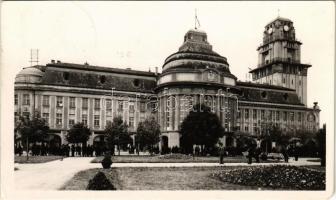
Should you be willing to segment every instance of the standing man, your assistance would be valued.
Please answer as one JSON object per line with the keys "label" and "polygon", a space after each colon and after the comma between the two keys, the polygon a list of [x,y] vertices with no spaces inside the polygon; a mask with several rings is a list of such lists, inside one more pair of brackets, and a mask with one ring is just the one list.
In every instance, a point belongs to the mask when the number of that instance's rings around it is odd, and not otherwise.
{"label": "standing man", "polygon": [[225,150],[221,142],[219,148],[220,163],[218,164],[224,164],[224,160]]}

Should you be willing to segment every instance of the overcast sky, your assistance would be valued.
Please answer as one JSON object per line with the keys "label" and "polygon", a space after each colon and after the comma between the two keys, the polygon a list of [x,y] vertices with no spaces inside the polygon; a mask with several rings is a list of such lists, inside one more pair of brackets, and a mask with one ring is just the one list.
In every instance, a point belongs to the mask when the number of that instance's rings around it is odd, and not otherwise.
{"label": "overcast sky", "polygon": [[294,23],[297,38],[303,43],[301,50],[301,62],[313,64],[308,73],[308,105],[312,107],[313,101],[318,101],[321,108],[321,123],[332,123],[334,107],[334,47],[335,43],[334,26],[334,2],[284,2],[280,1],[264,2],[131,2],[3,2],[1,16],[2,64],[1,72],[2,86],[11,87],[16,73],[23,67],[29,66],[30,48],[39,48],[39,64],[48,64],[52,58],[64,62],[82,63],[87,62],[93,65],[124,68],[128,67],[139,70],[153,69],[157,66],[160,72],[165,58],[178,50],[183,41],[184,34],[194,26],[194,13],[196,8],[202,30],[207,32],[209,41],[215,51],[228,59],[231,72],[241,80],[245,80],[249,68],[255,68],[258,60],[256,48],[261,44],[263,31],[266,24],[278,16],[278,8],[281,17],[290,18]]}

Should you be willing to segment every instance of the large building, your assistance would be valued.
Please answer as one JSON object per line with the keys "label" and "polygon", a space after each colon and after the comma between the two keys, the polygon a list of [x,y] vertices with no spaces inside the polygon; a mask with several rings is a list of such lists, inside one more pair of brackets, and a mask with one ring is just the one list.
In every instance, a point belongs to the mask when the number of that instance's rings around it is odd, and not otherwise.
{"label": "large building", "polygon": [[[162,73],[152,72],[137,71],[132,69],[123,69],[93,66],[88,64],[72,64],[53,60],[48,64],[24,68],[15,78],[15,116],[31,116],[38,113],[48,122],[50,129],[50,140],[57,144],[67,143],[65,136],[72,125],[78,122],[82,122],[88,125],[92,131],[89,143],[99,142],[103,140],[103,132],[107,123],[117,116],[121,116],[129,125],[131,132],[135,133],[138,123],[150,116],[156,117],[161,127],[161,147],[168,147],[179,146],[180,136],[179,132],[181,123],[193,105],[200,103],[206,104],[217,114],[226,132],[232,132],[247,133],[257,138],[263,131],[264,127],[271,123],[281,128],[283,132],[294,132],[300,130],[313,132],[319,129],[319,109],[316,102],[312,108],[307,107],[307,77],[309,65],[300,63],[300,42],[296,39],[293,22],[287,19],[279,17],[266,25],[262,45],[258,47],[259,57],[258,66],[252,70],[253,82],[241,82],[231,73],[227,59],[215,52],[209,43],[206,32],[196,29],[189,30],[185,35],[183,44],[177,52],[167,57],[162,67]],[[236,145],[235,139],[224,136],[222,140],[227,147]]]}

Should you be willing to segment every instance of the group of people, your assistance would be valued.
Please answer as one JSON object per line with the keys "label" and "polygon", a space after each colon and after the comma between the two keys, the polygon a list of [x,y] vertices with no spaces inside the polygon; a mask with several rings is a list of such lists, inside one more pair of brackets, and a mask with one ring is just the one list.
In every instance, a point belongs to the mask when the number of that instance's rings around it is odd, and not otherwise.
{"label": "group of people", "polygon": [[[106,152],[106,147],[103,145],[83,145],[73,144],[53,145],[49,145],[46,143],[39,144],[35,143],[29,147],[29,153],[33,156],[42,156],[55,155],[69,157],[87,157],[100,156],[104,155],[104,152]],[[25,149],[21,144],[15,144],[15,155],[17,155],[22,156],[24,151],[26,151],[26,147]]]}

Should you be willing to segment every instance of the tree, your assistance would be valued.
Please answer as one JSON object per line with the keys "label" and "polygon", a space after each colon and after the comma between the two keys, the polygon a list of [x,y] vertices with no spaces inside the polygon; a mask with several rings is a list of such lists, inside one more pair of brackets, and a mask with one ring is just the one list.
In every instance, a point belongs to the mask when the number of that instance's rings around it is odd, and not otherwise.
{"label": "tree", "polygon": [[323,129],[320,129],[318,133],[316,135],[316,140],[318,141],[319,145],[319,156],[321,160],[321,166],[325,166],[326,164],[326,128],[324,124]]}
{"label": "tree", "polygon": [[41,118],[39,114],[35,114],[31,120],[28,116],[20,116],[18,121],[16,122],[15,126],[15,130],[19,133],[21,137],[21,141],[25,141],[26,143],[27,160],[29,159],[29,155],[28,155],[30,143],[34,142],[38,142],[42,141],[46,138],[49,128],[47,125],[45,120]]}
{"label": "tree", "polygon": [[77,123],[73,125],[66,136],[67,141],[70,143],[81,143],[84,147],[84,144],[86,144],[90,136],[91,132],[91,130],[83,123]]}
{"label": "tree", "polygon": [[196,104],[184,120],[181,125],[181,143],[187,153],[191,153],[189,152],[192,151],[192,144],[201,145],[203,151],[203,145],[207,149],[214,146],[217,142],[220,137],[224,136],[224,130],[219,119],[217,115],[211,112],[210,108],[202,104]]}
{"label": "tree", "polygon": [[122,145],[129,144],[132,140],[128,131],[128,125],[124,122],[123,121],[121,116],[118,116],[114,118],[112,123],[108,123],[105,129],[105,136],[106,134],[108,148],[112,150],[113,154],[114,152],[114,146],[117,145],[118,149],[118,153],[120,156],[120,146]]}
{"label": "tree", "polygon": [[157,144],[160,140],[160,127],[154,117],[149,117],[151,118],[148,118],[144,121],[139,123],[138,125],[136,139],[137,143],[141,145],[147,147],[152,153],[153,145]]}

